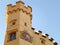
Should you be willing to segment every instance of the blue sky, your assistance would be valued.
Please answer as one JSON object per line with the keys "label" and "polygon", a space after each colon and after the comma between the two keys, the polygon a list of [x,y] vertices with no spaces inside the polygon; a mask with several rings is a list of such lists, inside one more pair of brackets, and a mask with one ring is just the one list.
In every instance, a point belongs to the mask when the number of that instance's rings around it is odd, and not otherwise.
{"label": "blue sky", "polygon": [[[26,5],[30,5],[32,7],[33,11],[32,13],[33,17],[32,20],[33,18],[32,23],[32,27],[33,27],[37,30],[35,31],[40,30],[44,32],[42,33],[47,33],[51,36],[49,37],[53,37],[56,42],[58,42],[59,45],[60,43],[60,39],[59,41],[60,37],[59,35],[60,33],[60,0],[23,0],[21,1],[25,2]],[[0,45],[3,45],[4,41],[4,39],[6,28],[5,16],[6,12],[6,5],[10,3],[14,4],[17,3],[15,2],[19,0],[17,0],[0,0]]]}

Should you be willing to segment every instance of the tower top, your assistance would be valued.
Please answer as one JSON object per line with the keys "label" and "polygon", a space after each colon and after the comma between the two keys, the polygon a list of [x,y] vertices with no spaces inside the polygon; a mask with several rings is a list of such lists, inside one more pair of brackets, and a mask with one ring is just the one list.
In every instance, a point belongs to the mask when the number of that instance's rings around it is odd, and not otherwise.
{"label": "tower top", "polygon": [[24,5],[25,3],[21,1],[17,1],[19,2],[16,2],[16,5],[8,4],[7,7],[7,11],[6,18],[6,22],[9,22],[7,21],[8,19],[8,15],[15,13],[13,12],[21,11],[25,12],[25,13],[30,15],[31,18],[30,18],[32,21],[32,13],[31,15],[32,11],[32,8],[28,5],[26,6]]}
{"label": "tower top", "polygon": [[16,2],[16,5],[8,4],[7,7],[7,11],[8,13],[12,13],[13,11],[22,10],[25,12],[30,13],[32,12],[32,9],[29,5],[27,6],[24,5],[25,3],[21,1],[17,1],[19,2]]}

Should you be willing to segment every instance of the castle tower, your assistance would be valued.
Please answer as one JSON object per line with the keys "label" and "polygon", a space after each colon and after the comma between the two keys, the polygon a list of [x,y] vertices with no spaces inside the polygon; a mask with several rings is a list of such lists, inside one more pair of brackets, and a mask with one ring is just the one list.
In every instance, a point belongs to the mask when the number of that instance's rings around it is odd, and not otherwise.
{"label": "castle tower", "polygon": [[[33,35],[32,34],[31,26],[32,14],[31,16],[32,8],[29,6],[24,6],[24,3],[22,1],[18,1],[17,3],[16,1],[16,5],[12,5],[12,4],[7,5],[7,20],[6,18],[7,22],[7,27],[5,39],[4,45],[32,45],[31,42],[32,44],[32,39]],[[31,43],[26,43],[29,42]],[[23,44],[23,42],[24,42],[24,43]]]}
{"label": "castle tower", "polygon": [[56,41],[55,43],[53,38],[49,38],[49,35],[48,34],[42,35],[42,31],[35,32],[34,30],[36,29],[32,28],[32,24],[31,26],[32,22],[32,8],[29,6],[25,6],[24,3],[25,2],[19,1],[15,3],[17,4],[16,5],[12,5],[12,4],[7,5],[7,9],[6,18],[7,25],[5,38],[4,43],[4,45],[57,45],[57,43]]}

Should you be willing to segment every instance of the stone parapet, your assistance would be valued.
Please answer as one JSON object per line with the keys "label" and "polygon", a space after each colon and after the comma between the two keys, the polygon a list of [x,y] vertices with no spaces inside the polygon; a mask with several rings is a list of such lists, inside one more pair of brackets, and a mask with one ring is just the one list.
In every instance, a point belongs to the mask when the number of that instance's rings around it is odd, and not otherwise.
{"label": "stone parapet", "polygon": [[17,10],[21,10],[27,13],[31,13],[32,12],[32,8],[29,6],[24,6],[24,3],[22,1],[18,1],[17,3],[16,1],[16,5],[8,4],[7,7],[7,11],[8,13],[12,13],[14,10],[16,13]]}
{"label": "stone parapet", "polygon": [[[48,35],[50,34],[45,34],[43,35],[42,30],[41,32],[40,30],[36,32],[35,30],[34,33],[40,37],[40,41],[42,37],[45,41],[47,39],[48,40],[52,43],[54,44],[52,45],[58,45],[58,43],[53,41],[55,40]],[[33,31],[34,30],[36,29],[32,27]],[[37,36],[36,38],[38,38]]]}

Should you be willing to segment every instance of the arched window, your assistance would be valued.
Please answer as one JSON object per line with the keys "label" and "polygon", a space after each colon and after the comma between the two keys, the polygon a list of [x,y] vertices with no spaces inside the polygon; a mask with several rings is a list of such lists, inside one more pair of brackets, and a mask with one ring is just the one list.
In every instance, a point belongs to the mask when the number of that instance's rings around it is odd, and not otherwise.
{"label": "arched window", "polygon": [[10,42],[11,40],[15,40],[16,38],[16,32],[14,32],[10,34],[9,37]]}

